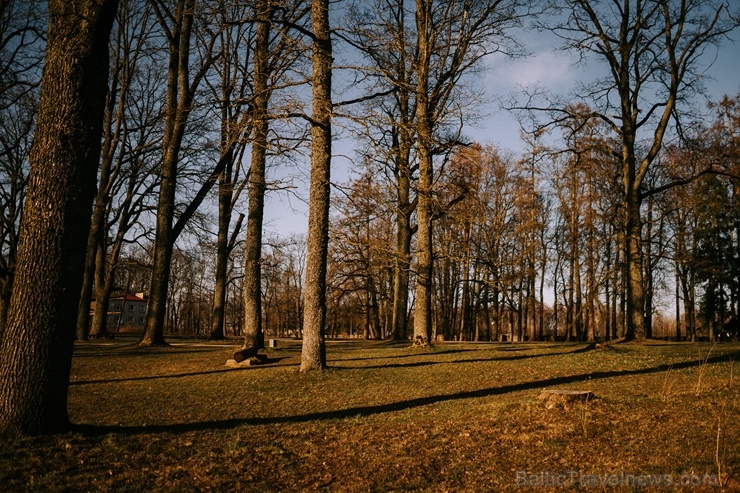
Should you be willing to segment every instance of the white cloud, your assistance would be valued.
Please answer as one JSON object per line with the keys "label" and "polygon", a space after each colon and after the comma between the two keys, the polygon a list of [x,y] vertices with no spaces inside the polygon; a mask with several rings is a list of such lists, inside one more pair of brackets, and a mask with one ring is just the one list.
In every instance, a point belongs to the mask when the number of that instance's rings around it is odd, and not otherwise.
{"label": "white cloud", "polygon": [[521,87],[541,86],[556,92],[572,87],[574,82],[583,77],[583,69],[575,66],[572,58],[561,52],[556,52],[551,49],[547,49],[525,58],[512,61],[506,60],[500,57],[493,57],[489,62],[489,68],[487,76],[490,88],[497,93],[501,93],[501,88],[505,91],[515,90]]}

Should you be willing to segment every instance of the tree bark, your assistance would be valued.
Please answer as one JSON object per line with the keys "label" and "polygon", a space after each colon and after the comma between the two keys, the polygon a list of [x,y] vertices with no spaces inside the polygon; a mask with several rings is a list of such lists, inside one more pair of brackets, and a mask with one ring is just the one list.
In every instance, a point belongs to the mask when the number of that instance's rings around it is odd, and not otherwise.
{"label": "tree bark", "polygon": [[312,0],[311,9],[313,37],[312,72],[311,161],[308,234],[308,243],[304,305],[302,357],[300,371],[320,370],[326,368],[325,328],[326,320],[326,274],[328,250],[330,190],[332,101],[331,97],[332,51],[329,18],[329,0]]}
{"label": "tree bark", "polygon": [[[214,275],[214,291],[211,329],[209,339],[214,340],[225,340],[225,335],[224,331],[229,254],[229,231],[231,219],[233,190],[232,173],[233,152],[227,147],[226,151],[230,156],[223,156],[229,161],[219,178],[218,195],[218,228],[216,250],[216,263]],[[225,143],[228,139],[228,132],[223,132],[222,138]]]}
{"label": "tree bark", "polygon": [[[98,237],[98,241],[93,250],[94,263],[93,282],[94,286],[93,290],[96,301],[95,309],[89,330],[88,337],[95,339],[105,338],[107,334],[108,305],[110,296],[110,290],[106,289],[106,271],[107,255],[105,241],[102,237]],[[79,323],[79,313],[78,315],[78,325]]]}
{"label": "tree bark", "polygon": [[418,140],[418,153],[419,167],[417,219],[416,301],[414,315],[414,344],[424,346],[432,343],[432,264],[433,260],[432,209],[433,162],[432,152],[433,134],[428,95],[430,71],[431,46],[428,37],[432,25],[431,0],[416,0],[416,19],[418,38],[417,44],[418,54],[416,104],[416,113]]}
{"label": "tree bark", "polygon": [[256,5],[258,22],[254,50],[254,94],[252,108],[254,132],[252,142],[251,162],[249,178],[249,199],[245,251],[244,304],[244,348],[264,349],[264,334],[262,324],[261,261],[262,253],[262,236],[264,209],[264,200],[266,188],[266,162],[269,130],[268,107],[269,102],[268,71],[270,24],[272,9],[268,0],[259,0]]}
{"label": "tree bark", "polygon": [[21,225],[17,272],[7,329],[0,348],[0,434],[18,435],[60,432],[68,428],[67,395],[76,322],[76,306],[80,296],[86,243],[90,227],[90,217],[100,153],[103,113],[108,71],[108,41],[117,5],[117,0],[49,0],[50,21],[36,133],[30,155],[31,173],[23,220]]}

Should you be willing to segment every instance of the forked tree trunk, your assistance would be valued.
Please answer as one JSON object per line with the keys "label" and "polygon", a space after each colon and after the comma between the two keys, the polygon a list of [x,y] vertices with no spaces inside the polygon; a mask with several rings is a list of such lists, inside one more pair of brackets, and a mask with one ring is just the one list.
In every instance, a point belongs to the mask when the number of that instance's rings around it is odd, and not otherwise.
{"label": "forked tree trunk", "polygon": [[29,159],[31,170],[24,214],[20,230],[17,271],[7,328],[0,349],[0,434],[16,435],[60,432],[68,428],[67,395],[76,322],[76,309],[81,289],[83,267],[100,152],[103,112],[108,70],[108,40],[117,5],[117,0],[49,0],[49,29],[36,132]]}
{"label": "forked tree trunk", "polygon": [[326,368],[325,326],[326,322],[326,273],[328,249],[330,190],[331,140],[331,127],[332,105],[331,96],[332,50],[329,20],[329,0],[312,0],[311,9],[313,37],[312,74],[311,159],[308,235],[304,305],[302,357],[300,371],[304,372]]}
{"label": "forked tree trunk", "polygon": [[175,12],[171,18],[173,24],[168,37],[169,59],[165,108],[165,123],[163,142],[163,153],[160,174],[160,186],[158,202],[152,273],[146,319],[144,329],[139,345],[146,346],[166,345],[164,330],[172,255],[176,236],[173,232],[173,223],[175,211],[176,184],[179,156],[192,101],[192,92],[188,81],[190,48],[190,38],[193,20],[194,0],[178,0]]}

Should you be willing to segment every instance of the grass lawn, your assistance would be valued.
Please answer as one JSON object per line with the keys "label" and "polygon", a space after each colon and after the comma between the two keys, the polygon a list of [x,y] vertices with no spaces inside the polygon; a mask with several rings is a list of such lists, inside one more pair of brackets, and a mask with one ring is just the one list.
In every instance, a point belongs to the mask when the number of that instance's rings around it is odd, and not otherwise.
{"label": "grass lawn", "polygon": [[[75,430],[65,435],[22,439],[0,444],[0,491],[188,491],[281,492],[304,491],[349,492],[422,491],[447,492],[564,491],[740,491],[740,379],[740,344],[624,343],[602,348],[589,345],[556,343],[500,344],[449,343],[422,350],[387,342],[329,341],[329,370],[299,375],[300,341],[279,340],[279,348],[268,350],[269,364],[245,368],[226,368],[225,363],[236,346],[177,341],[169,348],[136,349],[124,340],[76,345],[68,406]],[[548,407],[538,397],[543,389],[590,390],[596,397],[591,401]]]}

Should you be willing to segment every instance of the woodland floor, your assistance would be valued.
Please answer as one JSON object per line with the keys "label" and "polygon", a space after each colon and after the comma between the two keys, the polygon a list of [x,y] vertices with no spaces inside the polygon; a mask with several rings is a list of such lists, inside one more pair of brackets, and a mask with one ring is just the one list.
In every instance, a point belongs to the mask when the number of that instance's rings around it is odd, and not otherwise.
{"label": "woodland floor", "polygon": [[[74,431],[60,436],[28,438],[0,444],[0,491],[189,491],[280,492],[305,491],[348,492],[422,491],[443,492],[570,491],[740,491],[740,371],[738,343],[614,343],[607,349],[584,344],[544,343],[449,343],[422,350],[387,342],[329,341],[327,371],[299,374],[300,341],[280,340],[278,349],[268,350],[268,365],[231,369],[224,365],[238,343],[218,344],[173,339],[169,348],[136,349],[129,340],[76,345],[68,403]],[[590,390],[596,399],[548,409],[537,397],[543,389]]]}

